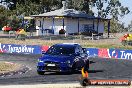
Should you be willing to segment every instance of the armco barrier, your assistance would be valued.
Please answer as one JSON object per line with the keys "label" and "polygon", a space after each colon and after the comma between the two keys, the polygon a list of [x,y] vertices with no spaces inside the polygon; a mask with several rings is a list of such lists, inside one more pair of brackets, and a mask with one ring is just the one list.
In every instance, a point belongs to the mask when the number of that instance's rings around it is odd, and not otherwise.
{"label": "armco barrier", "polygon": [[[91,56],[96,56],[97,54],[98,57],[107,58],[112,58],[121,59],[125,59],[132,60],[132,50],[128,50],[116,49],[112,49],[102,48],[96,49],[98,48],[87,48],[88,55]],[[92,53],[89,53],[90,52]],[[93,52],[94,52],[94,53],[93,54]]]}
{"label": "armco barrier", "polygon": [[125,59],[132,60],[132,50],[128,50],[114,49],[109,49],[108,54],[109,54],[109,58],[116,58]]}
{"label": "armco barrier", "polygon": [[88,56],[90,57],[93,56],[98,56],[98,49],[96,48],[86,48]]}
{"label": "armco barrier", "polygon": [[0,52],[3,53],[15,53],[28,54],[41,54],[41,46],[37,45],[23,45],[9,44],[0,44]]}
{"label": "armco barrier", "polygon": [[41,51],[44,52],[48,50],[50,46],[46,46],[44,45],[42,46],[41,47]]}
{"label": "armco barrier", "polygon": [[[121,59],[125,59],[132,60],[132,50],[128,50],[116,49],[98,48],[100,49],[96,48],[86,48],[88,56],[96,56],[104,58],[112,58]],[[43,51],[47,51],[49,47],[50,46],[46,46],[32,45],[24,45],[8,44],[1,44],[0,42],[0,52],[3,53],[14,53],[29,54],[42,54]]]}

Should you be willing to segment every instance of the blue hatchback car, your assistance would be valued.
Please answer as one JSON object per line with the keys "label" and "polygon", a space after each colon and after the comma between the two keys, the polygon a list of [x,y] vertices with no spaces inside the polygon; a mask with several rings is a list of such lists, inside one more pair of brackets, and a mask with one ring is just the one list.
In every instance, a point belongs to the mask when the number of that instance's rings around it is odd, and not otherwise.
{"label": "blue hatchback car", "polygon": [[[47,51],[48,52],[45,52],[43,56],[38,59],[37,68],[37,70],[38,74],[42,75],[43,74],[46,72],[67,72],[71,71],[70,72],[75,70],[79,70],[86,65],[86,63],[86,62],[90,61],[88,59],[87,53],[86,55],[85,49],[84,49],[78,44],[64,43],[62,44],[56,44],[50,47]],[[87,64],[88,65],[89,68],[89,64]]]}

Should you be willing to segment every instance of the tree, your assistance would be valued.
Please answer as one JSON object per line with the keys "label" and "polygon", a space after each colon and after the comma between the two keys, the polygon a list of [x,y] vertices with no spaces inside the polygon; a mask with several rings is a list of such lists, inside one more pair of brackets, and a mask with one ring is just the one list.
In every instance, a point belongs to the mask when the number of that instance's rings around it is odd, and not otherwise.
{"label": "tree", "polygon": [[[129,7],[126,7],[122,6],[121,2],[118,0],[66,0],[68,4],[68,8],[83,11],[90,15],[94,15],[94,10],[93,12],[92,8],[97,8],[98,12],[98,16],[105,18],[108,18],[106,17],[111,16],[112,20],[111,22],[112,22],[114,28],[114,25],[118,25],[116,27],[117,30],[113,29],[112,28],[113,32],[118,32],[119,30],[124,31],[123,28],[123,24],[120,24],[118,20],[119,20],[119,17],[121,17],[129,13],[130,12],[128,8]],[[28,16],[36,14],[38,14],[46,12],[53,10],[58,9],[62,7],[62,0],[1,0],[5,2],[6,2],[8,9],[6,9],[8,17],[12,15],[21,16]],[[120,26],[121,28],[121,29],[119,28]]]}
{"label": "tree", "polygon": [[98,12],[98,16],[105,18],[108,16],[112,16],[112,18],[115,18],[113,19],[118,20],[119,16],[121,16],[121,17],[129,13],[130,12],[128,8],[129,7],[126,7],[122,6],[119,0],[69,0],[70,2],[69,1],[70,6],[69,7],[71,8],[78,9],[82,11],[84,11],[88,14],[89,14],[93,15],[90,13],[93,13],[92,8],[95,7],[97,8]]}
{"label": "tree", "polygon": [[11,25],[9,26],[13,28],[11,29],[15,31],[18,30],[18,28],[22,25],[20,24],[22,21],[22,19],[18,18],[15,14],[14,16],[10,16],[9,19],[8,24]]}
{"label": "tree", "polygon": [[33,7],[34,5],[36,6],[34,7],[39,6],[39,8],[42,13],[46,11],[46,12],[51,10],[56,9],[61,6],[60,3],[61,5],[61,0],[4,0],[4,2],[6,2],[8,6],[8,7],[10,10],[14,10],[17,9],[18,4],[23,6],[28,5],[30,5],[32,3],[33,4],[32,8],[35,8]]}
{"label": "tree", "polygon": [[0,24],[1,22],[0,27],[3,27],[4,26],[6,22],[5,23],[6,16],[2,14],[6,14],[5,13],[6,8],[4,6],[0,5]]}
{"label": "tree", "polygon": [[[98,16],[104,17],[105,18],[110,15],[116,20],[118,20],[119,15],[120,16],[123,16],[129,13],[130,12],[128,8],[129,7],[126,7],[122,6],[119,0],[65,0],[68,2],[68,6],[69,8],[73,8],[79,10],[84,11],[88,14],[94,15],[93,14],[92,7],[96,7],[98,11]],[[57,9],[62,7],[61,1],[63,0],[4,0],[7,4],[8,2],[8,6],[10,10],[17,9],[18,4],[26,7],[28,6],[30,7],[30,9],[33,8],[37,6],[39,8],[39,12],[42,13]],[[33,6],[29,6],[31,4],[32,2]],[[30,12],[32,13],[35,11]],[[27,6],[25,6],[26,4]]]}
{"label": "tree", "polygon": [[130,32],[132,32],[132,20],[128,26],[129,33]]}
{"label": "tree", "polygon": [[0,27],[2,27],[8,24],[7,22],[8,20],[9,15],[10,17],[10,11],[5,8],[4,6],[0,5]]}
{"label": "tree", "polygon": [[[112,18],[110,24],[110,32],[113,33],[125,32],[129,31],[124,27],[124,23],[121,23],[116,20],[113,19],[115,18]],[[108,25],[107,24],[109,23],[105,22],[105,32],[109,31],[108,30]]]}
{"label": "tree", "polygon": [[[102,17],[106,18],[108,15],[111,15],[113,19],[114,18],[115,20],[118,20],[119,16],[121,16],[121,17],[129,13],[130,11],[129,10],[128,7],[125,7],[121,5],[121,3],[119,2],[119,0],[106,0],[106,2],[108,4],[108,6],[107,5],[105,9],[102,9],[102,7],[99,9],[100,11],[99,11],[99,14]],[[102,10],[101,9],[102,9]]]}

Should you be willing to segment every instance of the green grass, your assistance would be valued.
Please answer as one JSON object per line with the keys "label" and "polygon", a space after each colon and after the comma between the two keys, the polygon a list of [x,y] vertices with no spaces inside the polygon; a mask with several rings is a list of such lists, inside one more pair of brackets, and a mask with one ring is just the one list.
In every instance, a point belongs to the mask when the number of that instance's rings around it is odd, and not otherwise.
{"label": "green grass", "polygon": [[132,46],[127,46],[119,45],[121,46],[117,45],[108,44],[100,45],[91,45],[88,44],[84,45],[84,47],[88,47],[101,48],[107,48],[120,49],[132,49]]}
{"label": "green grass", "polygon": [[48,37],[41,37],[43,38],[39,37],[34,39],[30,39],[30,38],[23,41],[21,40],[15,40],[15,38],[0,38],[0,43],[5,44],[14,44],[29,45],[45,45],[50,46],[57,43],[73,43],[73,42],[81,44],[83,47],[87,47],[102,48],[109,48],[124,49],[132,49],[132,46],[128,46],[127,44],[127,46],[123,46],[118,38],[112,39],[108,39],[92,40],[86,40],[88,39],[83,40],[79,38],[75,39],[71,39],[67,38],[69,39],[64,39],[64,38],[60,36],[61,37],[54,37],[54,40],[52,37],[51,40],[48,36],[49,39],[46,38]]}

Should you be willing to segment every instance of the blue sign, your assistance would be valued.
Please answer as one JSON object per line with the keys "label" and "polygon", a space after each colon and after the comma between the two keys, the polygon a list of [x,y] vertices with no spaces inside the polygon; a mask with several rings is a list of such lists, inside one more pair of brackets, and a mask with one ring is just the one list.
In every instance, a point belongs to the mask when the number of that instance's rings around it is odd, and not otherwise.
{"label": "blue sign", "polygon": [[86,48],[88,56],[98,56],[98,49],[96,48]]}
{"label": "blue sign", "polygon": [[35,45],[23,45],[9,44],[0,44],[0,52],[7,53],[16,53],[29,54],[41,54],[41,46]]}

